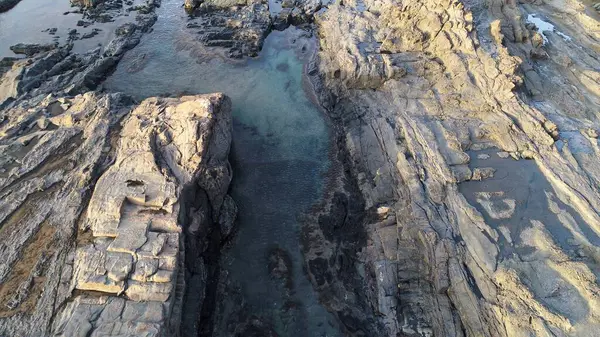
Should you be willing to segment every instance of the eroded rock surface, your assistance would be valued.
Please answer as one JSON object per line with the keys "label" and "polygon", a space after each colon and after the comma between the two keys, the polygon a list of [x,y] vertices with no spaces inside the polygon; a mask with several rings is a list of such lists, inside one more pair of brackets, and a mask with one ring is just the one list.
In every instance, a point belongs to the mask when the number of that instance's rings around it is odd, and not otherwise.
{"label": "eroded rock surface", "polygon": [[[188,209],[184,191],[202,189],[215,209],[212,213],[217,220],[231,177],[227,160],[231,138],[230,100],[221,94],[145,100],[131,112],[131,100],[120,94],[87,93],[70,99],[47,97],[30,114],[42,114],[58,103],[69,108],[48,119],[9,120],[3,125],[2,136],[3,162],[0,183],[2,187],[2,255],[5,262],[0,272],[2,278],[0,332],[7,335],[32,336],[50,335],[71,336],[138,335],[157,336],[178,329],[184,290],[183,220]],[[17,117],[22,110],[15,108],[3,111],[8,116]]]}
{"label": "eroded rock surface", "polygon": [[[153,13],[137,14],[136,23],[123,24],[106,46],[84,54],[73,53],[70,45],[51,49],[23,45],[30,58],[3,60],[0,82],[0,225],[0,255],[3,261],[0,271],[0,336],[100,336],[115,335],[160,336],[179,331],[185,288],[184,230],[207,234],[212,223],[222,223],[231,230],[235,216],[235,204],[226,194],[231,177],[228,159],[231,136],[230,100],[222,94],[148,99],[138,104],[125,95],[94,92],[127,50],[134,47],[157,18]],[[209,214],[211,219],[194,222],[195,229],[190,230],[189,214]],[[208,200],[199,207],[195,202],[199,194]],[[199,284],[194,289],[202,293],[205,285]],[[223,200],[226,216],[220,217]]]}
{"label": "eroded rock surface", "polygon": [[271,28],[271,19],[267,2],[251,0],[245,1],[228,1],[217,0],[203,2],[198,5],[185,3],[193,15],[187,25],[187,29],[197,34],[197,39],[208,49],[203,53],[224,53],[227,57],[238,58],[246,56],[257,56],[262,47],[263,43]]}
{"label": "eroded rock surface", "polygon": [[[203,181],[218,182],[222,178],[227,186],[230,174],[225,171],[225,176],[213,175],[216,165],[226,165],[230,142],[231,126],[230,103],[224,95],[188,96],[177,99],[147,99],[134,110],[123,125],[113,165],[105,171],[98,180],[81,225],[83,231],[91,230],[89,242],[79,242],[75,254],[72,288],[82,291],[67,304],[54,325],[56,335],[64,336],[87,335],[137,335],[143,332],[146,336],[158,336],[179,330],[180,310],[185,290],[183,256],[183,224],[178,220],[186,211],[185,201],[182,197],[184,189],[195,188]],[[223,198],[226,191],[206,191],[211,198]],[[99,292],[107,295],[98,297]]]}
{"label": "eroded rock surface", "polygon": [[211,0],[205,1],[185,0],[186,10],[191,14],[186,26],[188,30],[197,36],[196,40],[202,43],[204,50],[196,51],[197,55],[207,54],[211,56],[215,54],[230,58],[257,57],[262,48],[264,40],[272,30],[283,30],[292,25],[305,27],[306,30],[310,30],[309,24],[313,22],[314,16],[322,7],[322,0],[283,1],[249,0]]}
{"label": "eroded rock surface", "polygon": [[[352,193],[330,196],[328,207],[333,217],[320,217],[320,229],[310,232],[321,244],[307,245],[308,271],[331,311],[336,313],[352,335],[430,336],[591,336],[598,328],[598,262],[600,207],[598,156],[598,56],[599,24],[588,3],[575,1],[570,3],[497,1],[436,1],[414,2],[358,0],[332,4],[316,18],[321,49],[308,70],[320,99],[341,129],[339,142],[347,156],[342,158],[354,177],[364,202],[364,219],[350,221]],[[358,236],[337,244],[335,238],[357,230],[356,221],[366,228],[366,248],[355,254]],[[374,325],[352,323],[368,321],[359,310],[365,300],[379,313]],[[553,23],[553,30],[527,22],[529,13]],[[348,275],[365,275],[359,292]],[[365,299],[348,295],[363,292]]]}
{"label": "eroded rock surface", "polygon": [[[349,336],[595,336],[599,323],[600,206],[599,131],[600,80],[598,15],[589,2],[428,0],[414,3],[391,0],[351,0],[329,4],[319,1],[272,1],[272,8],[264,1],[213,0],[201,3],[186,1],[186,7],[194,14],[187,25],[212,55],[222,50],[227,57],[256,56],[268,31],[314,22],[321,47],[307,70],[318,100],[328,110],[337,128],[337,149],[333,149],[332,182],[318,211],[303,232],[306,270],[324,305],[339,319]],[[235,202],[226,194],[232,173],[227,161],[231,124],[228,100],[221,95],[151,98],[138,105],[124,95],[93,92],[126,51],[134,47],[156,18],[152,12],[157,3],[149,1],[139,9],[136,22],[122,25],[106,48],[75,55],[69,46],[16,46],[28,59],[3,59],[0,64],[0,260],[0,336],[83,336],[176,334],[182,315],[191,322],[184,331],[198,332],[198,318],[203,307],[212,254],[217,256],[221,241],[235,234]],[[239,335],[276,335],[272,325],[253,315],[231,319]],[[266,267],[284,287],[292,289],[288,253],[275,249]],[[101,11],[119,3],[84,1],[90,20],[112,20]],[[184,279],[193,280],[194,287],[185,287]],[[289,303],[290,317],[294,317],[294,303]]]}

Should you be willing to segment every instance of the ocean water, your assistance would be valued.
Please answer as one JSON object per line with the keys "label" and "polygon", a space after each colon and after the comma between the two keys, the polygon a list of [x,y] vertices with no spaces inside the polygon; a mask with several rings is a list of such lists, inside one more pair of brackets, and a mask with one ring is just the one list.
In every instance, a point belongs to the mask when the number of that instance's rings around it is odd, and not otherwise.
{"label": "ocean water", "polygon": [[[124,92],[140,99],[152,96],[223,92],[232,99],[234,124],[231,160],[234,170],[231,193],[239,208],[237,234],[221,258],[221,267],[228,275],[237,296],[218,298],[223,319],[215,322],[215,329],[225,337],[228,322],[242,308],[246,314],[254,316],[269,325],[278,336],[340,336],[335,319],[320,305],[313,287],[303,272],[300,245],[300,216],[321,200],[326,180],[325,175],[330,165],[329,152],[332,145],[331,130],[323,113],[309,99],[303,83],[303,66],[315,46],[313,38],[296,28],[270,33],[258,58],[240,62],[233,62],[217,57],[202,56],[202,48],[185,29],[187,17],[179,1],[166,0],[158,10],[159,18],[151,33],[146,35],[138,46],[126,54],[116,70],[103,84],[106,90]],[[291,289],[287,289],[270,276],[268,268],[268,253],[276,248],[284,250],[291,260]]]}

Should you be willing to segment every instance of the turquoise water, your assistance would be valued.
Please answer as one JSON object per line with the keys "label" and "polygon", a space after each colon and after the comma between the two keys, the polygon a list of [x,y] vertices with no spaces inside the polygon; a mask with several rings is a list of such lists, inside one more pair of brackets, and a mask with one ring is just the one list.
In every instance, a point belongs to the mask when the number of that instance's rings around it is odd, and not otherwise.
{"label": "turquoise water", "polygon": [[[299,236],[300,226],[298,218],[321,199],[326,178],[325,174],[330,166],[329,153],[331,142],[330,129],[321,111],[308,98],[302,82],[303,64],[314,48],[314,42],[306,33],[292,28],[284,32],[274,32],[266,39],[263,51],[258,58],[242,63],[231,63],[217,57],[205,57],[201,55],[202,49],[185,30],[186,16],[178,1],[163,1],[154,31],[144,37],[138,46],[126,54],[115,72],[104,84],[105,89],[128,93],[140,99],[151,96],[224,92],[233,100],[234,129],[231,161],[235,172],[230,192],[239,206],[239,229],[232,243],[223,253],[220,266],[229,276],[231,296],[217,299],[221,311],[215,325],[215,335],[233,336],[232,326],[253,316],[265,324],[279,336],[340,336],[334,318],[320,305],[311,284],[303,272]],[[268,255],[276,247],[287,252],[292,264],[290,288],[270,276],[268,268]]]}

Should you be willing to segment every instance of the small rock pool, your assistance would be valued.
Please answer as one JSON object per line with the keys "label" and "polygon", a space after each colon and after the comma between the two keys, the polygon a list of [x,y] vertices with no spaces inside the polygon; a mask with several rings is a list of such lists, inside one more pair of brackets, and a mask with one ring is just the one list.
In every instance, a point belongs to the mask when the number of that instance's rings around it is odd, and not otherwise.
{"label": "small rock pool", "polygon": [[[198,51],[199,46],[185,28],[187,18],[179,0],[165,0],[157,11],[159,16],[152,32],[146,35],[138,46],[126,54],[115,71],[104,83],[105,89],[127,93],[139,99],[151,96],[224,92],[232,99],[234,122],[232,153],[231,158],[234,176],[230,192],[239,207],[238,230],[233,240],[222,253],[220,264],[222,274],[227,274],[227,285],[216,304],[218,309],[214,317],[214,336],[341,336],[334,318],[320,305],[315,292],[303,271],[300,243],[300,216],[318,202],[322,195],[330,162],[331,130],[323,113],[308,98],[303,81],[303,65],[313,51],[314,42],[307,33],[291,28],[283,32],[271,32],[259,57],[239,64],[216,57],[203,58]],[[192,329],[189,322],[184,322],[184,329]]]}

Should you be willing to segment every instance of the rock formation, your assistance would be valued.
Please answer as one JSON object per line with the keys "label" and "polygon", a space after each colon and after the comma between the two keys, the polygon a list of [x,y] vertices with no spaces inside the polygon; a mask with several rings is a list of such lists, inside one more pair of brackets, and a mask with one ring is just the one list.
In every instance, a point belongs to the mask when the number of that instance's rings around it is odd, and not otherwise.
{"label": "rock formation", "polygon": [[187,25],[188,29],[198,35],[198,41],[202,43],[208,51],[204,53],[218,53],[219,48],[225,50],[225,56],[233,58],[240,58],[246,56],[257,56],[267,35],[271,28],[271,21],[268,4],[264,1],[250,0],[246,1],[224,0],[211,0],[199,4],[186,2],[186,7],[193,15]]}
{"label": "rock formation", "polygon": [[[211,0],[184,2],[191,15],[187,27],[208,52],[234,58],[257,55],[269,31],[299,24],[316,33],[320,48],[306,68],[317,99],[332,119],[336,139],[330,185],[322,202],[307,219],[302,237],[307,273],[326,308],[336,316],[348,336],[595,336],[599,327],[600,199],[600,154],[598,109],[600,98],[598,5],[577,1],[346,0],[329,4],[317,0],[272,2],[272,9],[266,1]],[[36,336],[177,335],[184,316],[195,334],[207,292],[207,276],[211,259],[225,239],[234,235],[236,204],[227,193],[232,174],[228,161],[231,132],[230,101],[222,94],[147,99],[138,104],[123,94],[101,92],[101,83],[128,50],[132,49],[155,22],[158,2],[150,1],[136,9],[135,21],[121,25],[106,46],[78,55],[71,46],[20,44],[11,49],[28,57],[0,59],[0,260],[0,336]],[[271,276],[289,288],[291,263],[285,251],[275,249],[269,256]],[[123,3],[84,1],[88,20],[112,20],[103,12]],[[270,325],[252,316],[239,328],[243,333],[277,335]],[[0,0],[0,13],[19,1]]]}
{"label": "rock formation", "polygon": [[[178,331],[185,286],[183,252],[183,224],[179,219],[188,211],[183,190],[200,188],[205,182],[226,187],[205,190],[218,212],[229,182],[230,174],[227,170],[227,159],[231,137],[230,103],[224,95],[188,96],[177,99],[147,99],[138,106],[124,122],[113,164],[99,178],[80,224],[82,231],[91,231],[86,240],[80,240],[86,234],[80,233],[73,264],[73,279],[70,286],[79,292],[74,298],[70,298],[54,324],[54,333],[61,336],[132,335],[160,336]],[[217,170],[224,173],[214,175]]]}
{"label": "rock formation", "polygon": [[[563,5],[544,3],[432,1],[409,2],[357,0],[334,3],[316,18],[321,49],[308,70],[320,99],[340,127],[340,145],[346,154],[345,160],[365,203],[366,248],[359,251],[357,266],[366,268],[362,290],[378,316],[379,335],[398,336],[592,336],[598,327],[598,238],[600,219],[599,170],[591,163],[598,161],[598,98],[597,58],[598,24],[580,2]],[[318,244],[307,250],[308,266],[317,286],[323,289],[324,299],[353,335],[372,335],[365,326],[351,324],[362,317],[357,313],[358,299],[342,301],[343,295],[354,291],[344,279],[344,262],[353,259],[354,250],[323,258]],[[347,196],[332,196],[328,207],[347,220],[320,218],[321,232],[341,236],[343,231],[354,230]],[[526,21],[527,13],[540,13],[553,21],[555,29],[549,32]],[[326,244],[345,248],[331,237]],[[330,279],[318,281],[324,270]],[[549,43],[539,42],[542,32]]]}
{"label": "rock formation", "polygon": [[[0,149],[2,156],[0,163],[0,254],[4,262],[0,268],[0,336],[88,336],[129,335],[160,336],[178,331],[185,288],[185,256],[183,248],[186,229],[192,237],[198,228],[190,229],[188,214],[207,214],[212,217],[195,223],[203,234],[211,232],[205,228],[221,222],[226,230],[235,217],[235,205],[226,194],[231,176],[228,159],[231,136],[231,103],[225,95],[217,94],[171,98],[150,98],[137,105],[126,95],[93,92],[126,51],[136,45],[157,17],[153,14],[139,14],[135,24],[129,23],[120,27],[115,37],[106,46],[82,55],[73,53],[69,45],[52,49],[25,45],[29,59],[4,59],[0,84]],[[209,209],[195,209],[197,191],[202,191]]]}
{"label": "rock formation", "polygon": [[0,3],[0,13],[5,12],[9,10],[15,6],[21,1],[19,0],[1,0]]}

